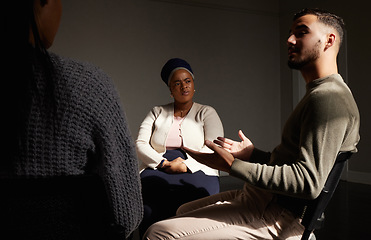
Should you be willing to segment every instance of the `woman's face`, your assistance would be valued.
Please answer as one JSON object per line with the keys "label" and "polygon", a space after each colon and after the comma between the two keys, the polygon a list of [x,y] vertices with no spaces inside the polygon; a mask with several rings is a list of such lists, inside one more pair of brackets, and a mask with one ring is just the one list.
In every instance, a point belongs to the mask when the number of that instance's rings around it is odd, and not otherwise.
{"label": "woman's face", "polygon": [[52,46],[53,42],[58,30],[62,13],[62,5],[61,0],[46,0],[44,5],[41,0],[35,0],[34,5],[36,22],[39,32],[41,41],[42,41],[46,49]]}
{"label": "woman's face", "polygon": [[192,101],[194,94],[195,90],[194,89],[194,83],[193,79],[191,75],[188,71],[183,69],[178,69],[172,76],[169,82],[169,86],[170,90],[171,93],[174,98],[174,101],[178,103],[186,103]]}

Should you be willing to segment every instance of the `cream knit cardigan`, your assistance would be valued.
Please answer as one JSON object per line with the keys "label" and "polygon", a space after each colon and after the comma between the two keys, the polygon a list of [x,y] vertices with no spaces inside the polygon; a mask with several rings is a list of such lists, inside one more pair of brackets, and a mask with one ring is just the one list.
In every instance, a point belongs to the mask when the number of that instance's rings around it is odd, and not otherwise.
{"label": "cream knit cardigan", "polygon": [[[138,137],[136,141],[136,146],[139,162],[139,166],[140,172],[147,168],[155,169],[163,158],[162,156],[166,151],[166,140],[174,119],[174,104],[171,103],[166,105],[154,107],[147,115],[141,125],[139,130]],[[220,136],[224,135],[222,123],[215,109],[209,106],[194,103],[181,125],[181,133],[183,141],[183,146],[202,152],[212,152],[208,147],[204,145],[204,140],[213,140]],[[188,159],[184,162],[192,173],[201,170],[207,175],[216,176],[218,175],[218,171],[200,163],[187,154]]]}

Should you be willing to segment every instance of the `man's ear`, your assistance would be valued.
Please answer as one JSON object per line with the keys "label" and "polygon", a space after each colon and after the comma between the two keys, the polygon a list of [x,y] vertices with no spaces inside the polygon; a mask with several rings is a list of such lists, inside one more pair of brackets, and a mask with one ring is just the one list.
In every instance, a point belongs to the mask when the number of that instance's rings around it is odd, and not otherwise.
{"label": "man's ear", "polygon": [[325,51],[331,47],[335,45],[336,39],[336,35],[333,33],[331,33],[327,35],[326,43],[325,47]]}

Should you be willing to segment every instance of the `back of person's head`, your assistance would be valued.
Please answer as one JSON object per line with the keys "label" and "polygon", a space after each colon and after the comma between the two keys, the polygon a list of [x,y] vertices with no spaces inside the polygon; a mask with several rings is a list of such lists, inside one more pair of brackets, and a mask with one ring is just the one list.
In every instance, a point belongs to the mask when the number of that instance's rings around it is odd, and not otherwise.
{"label": "back of person's head", "polygon": [[295,14],[293,19],[294,21],[301,17],[305,15],[313,15],[317,16],[318,21],[325,25],[330,27],[336,30],[339,35],[339,40],[340,38],[339,44],[339,48],[343,42],[344,37],[345,25],[344,20],[340,17],[332,13],[322,9],[312,8],[305,8]]}

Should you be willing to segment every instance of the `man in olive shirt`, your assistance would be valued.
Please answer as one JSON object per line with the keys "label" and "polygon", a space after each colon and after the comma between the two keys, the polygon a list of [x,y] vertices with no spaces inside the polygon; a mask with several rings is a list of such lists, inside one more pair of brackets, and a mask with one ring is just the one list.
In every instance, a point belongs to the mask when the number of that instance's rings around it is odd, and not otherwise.
{"label": "man in olive shirt", "polygon": [[[358,109],[351,92],[338,73],[336,59],[343,37],[343,20],[335,15],[318,9],[305,9],[295,15],[287,43],[288,47],[289,67],[300,70],[306,82],[306,93],[286,122],[283,132],[281,142],[271,153],[260,151],[240,130],[239,135],[242,141],[238,142],[221,137],[213,142],[207,141],[206,145],[215,152],[211,154],[201,153],[185,148],[188,153],[198,161],[211,167],[227,172],[231,175],[244,180],[246,184],[242,190],[228,191],[186,204],[180,207],[175,218],[156,223],[147,232],[147,239],[222,239],[300,239],[304,229],[300,222],[300,208],[303,201],[316,198],[322,189],[339,151],[357,151],[356,146],[359,140],[359,129],[360,119]],[[295,205],[299,211],[292,210],[291,205]]]}

